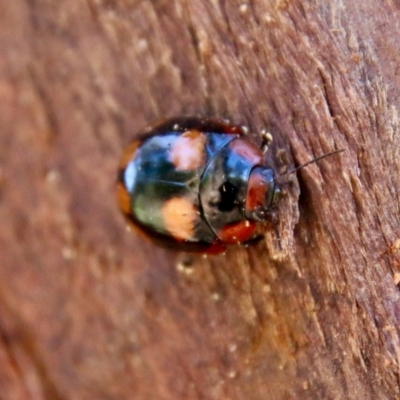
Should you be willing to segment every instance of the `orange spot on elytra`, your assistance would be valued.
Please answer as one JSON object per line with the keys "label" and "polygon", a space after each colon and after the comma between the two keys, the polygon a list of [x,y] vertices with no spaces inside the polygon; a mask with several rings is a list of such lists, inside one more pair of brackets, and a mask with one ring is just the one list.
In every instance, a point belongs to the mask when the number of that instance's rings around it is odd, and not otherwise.
{"label": "orange spot on elytra", "polygon": [[167,200],[162,207],[162,214],[165,227],[170,234],[177,240],[189,240],[193,238],[194,234],[194,227],[198,212],[197,208],[192,203],[192,202],[184,198],[177,197]]}
{"label": "orange spot on elytra", "polygon": [[228,225],[221,229],[218,233],[218,238],[223,242],[232,244],[236,243],[240,243],[250,239],[254,235],[256,228],[256,223],[252,221],[245,220],[240,222]]}
{"label": "orange spot on elytra", "polygon": [[124,185],[120,182],[118,182],[117,185],[117,199],[120,209],[121,210],[123,214],[128,215],[131,213],[131,202],[129,194],[126,189]]}
{"label": "orange spot on elytra", "polygon": [[202,165],[205,159],[205,152],[206,136],[199,131],[194,129],[185,132],[176,139],[170,151],[169,158],[177,170],[181,170],[181,171],[197,169]]}

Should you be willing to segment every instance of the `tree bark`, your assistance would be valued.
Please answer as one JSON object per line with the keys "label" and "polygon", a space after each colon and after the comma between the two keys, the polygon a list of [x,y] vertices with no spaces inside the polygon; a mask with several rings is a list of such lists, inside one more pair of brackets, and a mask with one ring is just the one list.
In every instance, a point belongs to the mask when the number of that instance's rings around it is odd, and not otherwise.
{"label": "tree bark", "polygon": [[[0,399],[135,399],[139,400],[200,399],[260,400],[273,399],[399,399],[400,239],[400,140],[398,122],[400,103],[400,9],[398,1],[300,1],[120,0],[2,1],[0,10]],[[144,127],[162,118],[179,115],[224,117],[250,127],[249,137],[259,143],[261,129],[267,129],[275,139],[266,157],[279,174],[335,148],[346,150],[283,178],[286,195],[279,204],[276,222],[264,225],[265,239],[253,247],[232,246],[224,256],[193,256],[189,266],[184,255],[163,250],[129,232],[115,202],[116,169],[123,147]]]}

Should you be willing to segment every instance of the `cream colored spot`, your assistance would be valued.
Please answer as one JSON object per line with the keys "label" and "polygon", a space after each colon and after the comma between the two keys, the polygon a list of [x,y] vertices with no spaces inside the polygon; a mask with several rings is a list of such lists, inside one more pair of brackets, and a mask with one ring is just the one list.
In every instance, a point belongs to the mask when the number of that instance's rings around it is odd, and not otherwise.
{"label": "cream colored spot", "polygon": [[199,168],[203,164],[205,157],[205,152],[206,136],[197,130],[190,130],[185,132],[177,138],[170,152],[170,161],[173,163],[177,170],[191,170]]}
{"label": "cream colored spot", "polygon": [[193,237],[195,221],[197,217],[197,209],[190,201],[183,198],[176,197],[166,201],[162,209],[162,214],[165,227],[174,238],[178,240],[189,240]]}

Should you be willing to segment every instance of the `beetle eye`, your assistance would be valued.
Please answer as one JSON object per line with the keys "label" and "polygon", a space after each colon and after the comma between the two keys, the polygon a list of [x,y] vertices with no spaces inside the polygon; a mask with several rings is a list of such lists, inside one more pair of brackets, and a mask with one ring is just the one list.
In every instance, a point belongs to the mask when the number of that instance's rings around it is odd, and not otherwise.
{"label": "beetle eye", "polygon": [[220,195],[220,200],[218,204],[218,207],[219,211],[226,212],[232,211],[238,203],[237,198],[238,192],[238,188],[231,183],[229,182],[225,182],[218,188]]}

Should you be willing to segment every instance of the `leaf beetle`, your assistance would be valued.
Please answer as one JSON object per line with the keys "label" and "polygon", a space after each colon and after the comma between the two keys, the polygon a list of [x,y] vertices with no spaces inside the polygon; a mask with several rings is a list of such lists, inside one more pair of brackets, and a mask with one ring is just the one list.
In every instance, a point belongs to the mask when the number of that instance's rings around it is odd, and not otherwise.
{"label": "leaf beetle", "polygon": [[247,242],[255,237],[257,224],[266,221],[269,212],[278,202],[281,191],[276,181],[274,171],[265,162],[263,149],[266,139],[260,148],[245,137],[245,128],[231,124],[223,120],[207,118],[183,117],[170,119],[146,131],[130,144],[123,153],[120,163],[117,184],[117,196],[120,209],[132,226],[160,245],[188,252],[201,252],[210,254],[223,253],[228,245]]}

